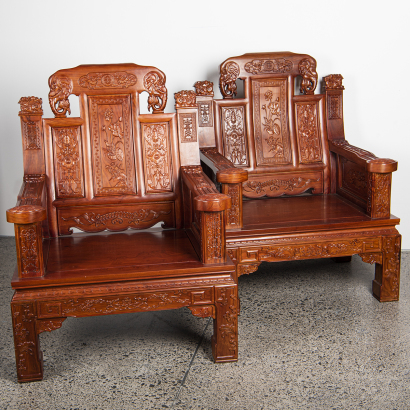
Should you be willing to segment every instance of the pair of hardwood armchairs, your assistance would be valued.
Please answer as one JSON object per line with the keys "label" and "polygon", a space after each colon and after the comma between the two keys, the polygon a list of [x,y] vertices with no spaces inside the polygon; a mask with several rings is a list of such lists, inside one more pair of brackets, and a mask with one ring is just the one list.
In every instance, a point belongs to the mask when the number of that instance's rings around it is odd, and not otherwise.
{"label": "pair of hardwood armchairs", "polygon": [[[316,63],[311,56],[289,53],[246,54],[226,60],[221,66],[220,86],[224,100],[213,100],[212,84],[206,81],[196,83],[196,91],[182,91],[176,94],[176,113],[164,114],[167,97],[164,74],[156,68],[131,64],[113,65],[86,65],[56,72],[49,79],[49,100],[55,119],[42,119],[41,99],[34,97],[20,99],[24,163],[24,179],[16,207],[7,210],[7,220],[15,224],[17,266],[11,283],[15,293],[11,302],[18,381],[42,380],[43,370],[38,334],[59,328],[66,318],[189,307],[195,316],[214,318],[213,355],[216,362],[236,361],[238,356],[237,316],[239,312],[237,276],[255,271],[261,262],[330,257],[343,259],[357,253],[367,262],[377,264],[373,292],[380,301],[397,300],[399,292],[400,236],[395,227],[399,220],[390,215],[391,173],[398,167],[395,161],[377,158],[372,154],[349,145],[344,139],[342,105],[343,88],[340,75],[325,76],[325,94],[313,94],[317,84]],[[70,119],[70,94],[79,95],[80,117]],[[153,114],[139,114],[139,95],[148,91],[148,105]],[[237,78],[244,80],[245,98],[234,99]],[[295,82],[300,78],[301,95],[295,95]],[[73,234],[73,227],[85,232]]]}

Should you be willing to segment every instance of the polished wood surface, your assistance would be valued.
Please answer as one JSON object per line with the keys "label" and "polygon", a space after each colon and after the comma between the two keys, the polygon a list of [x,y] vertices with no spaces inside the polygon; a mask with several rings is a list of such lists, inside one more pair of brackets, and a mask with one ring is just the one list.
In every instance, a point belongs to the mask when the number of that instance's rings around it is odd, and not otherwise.
{"label": "polished wood surface", "polygon": [[[364,261],[376,265],[376,274],[373,283],[373,294],[379,301],[391,301],[399,299],[400,261],[400,235],[395,226],[401,221],[390,213],[392,173],[397,170],[397,162],[391,159],[377,157],[372,153],[349,144],[344,135],[343,114],[343,78],[339,73],[323,77],[323,93],[315,94],[319,82],[316,70],[316,60],[308,55],[285,52],[247,54],[226,59],[221,65],[219,85],[223,99],[213,101],[213,144],[208,130],[207,135],[199,133],[202,167],[210,179],[221,185],[221,192],[232,197],[232,207],[227,211],[226,232],[228,253],[237,265],[237,276],[254,272],[262,261],[280,261],[315,258],[329,258],[344,260],[354,254],[359,254]],[[238,80],[243,80],[244,97],[236,98]],[[241,179],[234,180],[235,170],[242,170]],[[202,100],[201,92],[197,92],[197,101]]]}
{"label": "polished wood surface", "polygon": [[[182,113],[181,118],[186,120],[185,128],[178,130],[177,115],[163,113],[167,98],[164,73],[156,68],[127,64],[113,65],[86,65],[58,71],[49,78],[49,103],[56,118],[42,119],[41,99],[26,96],[20,100],[24,159],[24,178],[16,206],[7,211],[7,220],[15,225],[17,256],[17,266],[11,283],[15,293],[11,302],[18,382],[42,380],[43,366],[38,334],[60,328],[66,318],[181,308],[188,307],[195,316],[214,318],[214,333],[211,343],[215,362],[236,361],[238,356],[237,316],[239,312],[235,266],[226,254],[225,214],[231,206],[231,197],[220,193],[199,166],[198,147],[193,162],[187,148],[193,136],[194,116]],[[139,93],[147,91],[149,108],[154,114],[139,114]],[[69,97],[72,93],[79,96],[80,118],[70,118],[71,110]],[[85,233],[73,233],[76,228]]]}

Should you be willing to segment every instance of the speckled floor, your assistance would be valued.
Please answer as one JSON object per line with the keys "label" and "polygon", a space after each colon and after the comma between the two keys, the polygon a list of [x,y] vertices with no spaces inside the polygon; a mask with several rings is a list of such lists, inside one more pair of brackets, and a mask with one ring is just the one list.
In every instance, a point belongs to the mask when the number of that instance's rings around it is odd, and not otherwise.
{"label": "speckled floor", "polygon": [[350,264],[337,264],[327,259],[262,265],[258,272],[240,278],[241,315],[239,319],[239,359],[237,363],[213,364],[210,343],[212,325],[208,319],[194,318],[187,309],[66,320],[61,329],[40,335],[45,364],[44,381],[18,385],[16,378],[9,303],[12,293],[9,283],[15,263],[14,237],[0,239],[0,409],[194,409],[410,409],[410,251],[402,254],[401,302],[380,304],[370,295],[374,268],[355,256]]}

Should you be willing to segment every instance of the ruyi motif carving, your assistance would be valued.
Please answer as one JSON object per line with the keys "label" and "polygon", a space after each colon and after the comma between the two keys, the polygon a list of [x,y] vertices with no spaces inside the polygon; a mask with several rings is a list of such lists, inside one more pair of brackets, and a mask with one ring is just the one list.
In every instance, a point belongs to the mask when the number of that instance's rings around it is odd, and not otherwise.
{"label": "ruyi motif carving", "polygon": [[41,150],[41,135],[39,125],[40,122],[36,121],[28,121],[22,120],[22,127],[24,142],[24,150]]}
{"label": "ruyi motif carving", "polygon": [[159,113],[164,111],[167,101],[167,89],[165,85],[166,80],[165,75],[161,72],[151,71],[145,75],[144,80],[144,86],[149,94],[148,101],[148,110],[153,110],[153,113]]}
{"label": "ruyi motif carving", "polygon": [[146,188],[147,192],[157,192],[170,191],[172,190],[171,181],[171,172],[169,147],[168,124],[143,124],[143,129],[144,145],[146,164]]}
{"label": "ruyi motif carving", "polygon": [[342,75],[338,74],[334,74],[323,77],[324,84],[324,88],[326,91],[329,90],[344,90],[344,87],[342,83],[343,78]]}
{"label": "ruyi motif carving", "polygon": [[115,96],[109,97],[98,96],[90,98],[91,124],[91,134],[93,146],[94,172],[96,195],[110,195],[131,194],[135,192],[134,183],[134,164],[132,155],[133,151],[131,137],[130,101],[130,97],[128,96]]}
{"label": "ruyi motif carving", "polygon": [[19,225],[19,234],[18,234],[20,245],[21,271],[22,277],[29,276],[33,276],[41,272],[39,253],[36,224],[31,224],[29,225]]}
{"label": "ruyi motif carving", "polygon": [[134,75],[126,72],[115,72],[111,73],[103,72],[92,72],[79,78],[78,82],[81,87],[90,89],[91,90],[97,89],[116,88],[127,88],[131,86],[136,84],[138,78]]}
{"label": "ruyi motif carving", "polygon": [[233,98],[233,96],[237,94],[237,90],[236,81],[239,75],[240,71],[239,65],[233,61],[229,61],[222,65],[220,71],[220,76],[219,85],[221,93],[224,98]]}
{"label": "ruyi motif carving", "polygon": [[245,131],[244,111],[244,107],[222,107],[223,135],[225,157],[235,165],[244,166],[248,166],[247,149]]}
{"label": "ruyi motif carving", "polygon": [[197,106],[196,103],[196,94],[194,91],[190,90],[182,90],[174,94],[175,100],[175,106],[177,109],[180,108],[192,108]]}
{"label": "ruyi motif carving", "polygon": [[213,125],[213,117],[212,102],[210,101],[199,101],[201,102],[197,102],[198,107],[199,121],[199,127],[212,127]]}
{"label": "ruyi motif carving", "polygon": [[49,100],[51,109],[55,115],[55,117],[66,117],[67,112],[71,115],[70,104],[68,98],[72,93],[73,88],[73,84],[71,79],[67,77],[63,76],[58,77],[54,75],[49,78],[49,85],[50,89],[49,96]]}
{"label": "ruyi motif carving", "polygon": [[159,219],[161,215],[167,215],[172,211],[156,211],[148,209],[141,209],[134,212],[122,211],[115,211],[102,214],[91,212],[87,212],[83,214],[76,216],[65,218],[61,218],[65,221],[73,221],[78,225],[86,225],[98,227],[101,226],[106,226],[108,223],[114,225],[123,225],[135,227],[144,222],[148,222]]}
{"label": "ruyi motif carving", "polygon": [[302,76],[302,81],[300,87],[300,92],[307,95],[314,94],[317,84],[318,79],[318,75],[316,71],[316,62],[311,58],[305,58],[300,61],[298,66],[300,75]]}
{"label": "ruyi motif carving", "polygon": [[201,96],[214,96],[213,86],[213,82],[207,81],[198,81],[194,84],[196,95]]}
{"label": "ruyi motif carving", "polygon": [[57,197],[83,197],[83,192],[82,171],[79,132],[79,128],[75,127],[71,128],[53,128],[55,156],[55,165],[56,179]]}
{"label": "ruyi motif carving", "polygon": [[197,142],[196,114],[192,113],[178,113],[178,121],[179,123],[181,143]]}
{"label": "ruyi motif carving", "polygon": [[291,192],[295,190],[305,189],[305,190],[309,189],[312,182],[318,182],[319,179],[314,180],[300,177],[295,177],[288,179],[270,179],[266,181],[255,181],[249,180],[243,183],[243,188],[244,192],[253,192],[259,195],[268,195],[269,197],[269,192],[276,192],[280,195],[287,191]]}
{"label": "ruyi motif carving", "polygon": [[281,58],[282,59],[257,59],[247,62],[244,67],[246,72],[253,74],[278,73],[285,73],[290,71],[293,67],[293,63],[289,60]]}
{"label": "ruyi motif carving", "polygon": [[319,131],[318,129],[317,108],[317,104],[297,104],[297,133],[299,141],[299,154],[301,163],[309,163],[320,162],[322,159],[322,155]]}
{"label": "ruyi motif carving", "polygon": [[42,106],[42,99],[37,97],[31,96],[29,97],[24,97],[20,98],[19,102],[20,106],[20,110],[19,115],[43,115]]}
{"label": "ruyi motif carving", "polygon": [[368,173],[368,213],[372,215],[373,218],[381,218],[390,216],[390,203],[391,181],[391,174]]}

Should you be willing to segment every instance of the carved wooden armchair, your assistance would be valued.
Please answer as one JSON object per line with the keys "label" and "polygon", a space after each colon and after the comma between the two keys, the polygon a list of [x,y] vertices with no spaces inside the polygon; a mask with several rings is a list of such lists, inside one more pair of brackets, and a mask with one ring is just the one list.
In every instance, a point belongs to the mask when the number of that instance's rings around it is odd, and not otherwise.
{"label": "carved wooden armchair", "polygon": [[[212,83],[205,81],[195,83],[197,108],[199,117],[198,138],[204,170],[216,182],[221,184],[222,192],[232,197],[232,207],[227,210],[227,250],[237,264],[237,275],[247,274],[256,270],[262,261],[280,261],[319,258],[334,258],[338,261],[348,261],[353,254],[359,254],[365,262],[376,264],[376,274],[373,283],[373,294],[379,301],[391,301],[399,299],[400,248],[401,237],[395,227],[400,220],[390,214],[391,175],[397,168],[397,161],[383,159],[349,144],[345,139],[343,121],[343,88],[341,75],[330,75],[323,78],[324,94],[314,94],[317,84],[316,61],[309,55],[282,52],[250,54],[227,59],[220,65],[220,88],[224,100],[213,100]],[[233,98],[237,93],[237,78],[244,81],[244,98]],[[294,91],[299,83],[300,94]]]}
{"label": "carved wooden armchair", "polygon": [[[230,198],[219,193],[200,167],[199,152],[197,158],[180,153],[180,144],[185,148],[190,143],[178,141],[176,114],[163,113],[167,98],[164,73],[154,67],[125,64],[121,65],[85,65],[57,72],[49,78],[49,101],[56,118],[42,119],[41,99],[33,97],[22,98],[20,115],[22,130],[24,162],[24,181],[15,207],[7,211],[7,220],[15,225],[17,265],[12,281],[15,293],[11,302],[18,381],[41,380],[43,376],[42,355],[39,345],[39,333],[59,328],[66,318],[189,307],[195,316],[214,317],[213,355],[216,362],[237,361],[237,324],[238,304],[234,265],[226,256],[225,229],[225,211],[231,204]],[[154,114],[139,115],[139,94],[145,91],[149,93],[148,104]],[[72,94],[79,96],[80,118],[70,118],[70,103],[68,97]],[[147,229],[161,222],[166,229],[156,228]],[[73,227],[83,231],[73,234]]]}

